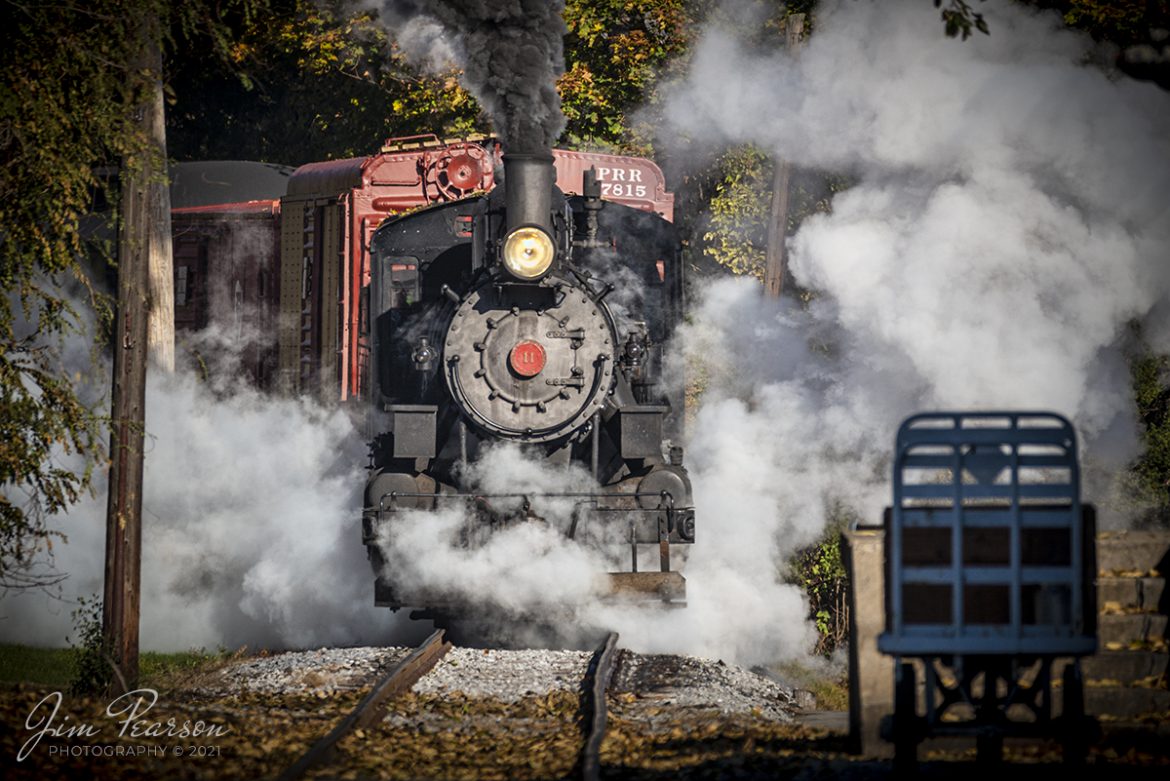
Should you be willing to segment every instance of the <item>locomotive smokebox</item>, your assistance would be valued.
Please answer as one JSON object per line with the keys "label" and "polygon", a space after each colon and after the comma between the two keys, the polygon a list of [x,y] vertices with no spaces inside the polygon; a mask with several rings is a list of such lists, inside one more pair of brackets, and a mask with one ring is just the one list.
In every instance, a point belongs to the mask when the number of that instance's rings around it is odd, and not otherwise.
{"label": "locomotive smokebox", "polygon": [[513,153],[504,155],[505,185],[507,218],[507,231],[510,232],[523,225],[537,225],[551,235],[552,231],[550,223],[552,192],[556,177],[553,156],[547,153]]}

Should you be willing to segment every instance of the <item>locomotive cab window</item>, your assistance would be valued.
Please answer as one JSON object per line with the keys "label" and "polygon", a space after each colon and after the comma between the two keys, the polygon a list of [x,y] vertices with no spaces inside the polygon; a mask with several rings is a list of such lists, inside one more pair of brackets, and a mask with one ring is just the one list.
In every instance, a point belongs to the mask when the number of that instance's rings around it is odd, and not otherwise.
{"label": "locomotive cab window", "polygon": [[385,292],[386,296],[383,302],[383,308],[388,309],[405,308],[417,302],[419,297],[419,280],[417,259],[412,257],[391,258],[386,261],[389,272],[390,284]]}

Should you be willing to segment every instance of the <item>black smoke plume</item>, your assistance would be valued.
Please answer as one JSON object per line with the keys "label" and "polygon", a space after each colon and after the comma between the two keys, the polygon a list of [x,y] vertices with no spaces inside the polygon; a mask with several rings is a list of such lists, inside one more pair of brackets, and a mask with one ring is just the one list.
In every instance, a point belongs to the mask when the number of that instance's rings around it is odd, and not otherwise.
{"label": "black smoke plume", "polygon": [[[566,124],[555,84],[564,69],[563,40],[566,30],[562,16],[564,0],[441,0],[437,2],[419,2],[415,0],[388,0],[383,7],[383,17],[408,56],[420,49],[403,40],[408,25],[417,34],[421,27],[410,23],[429,17],[437,21],[450,38],[448,50],[464,74],[464,86],[481,102],[510,153],[536,153],[551,149]],[[427,36],[425,57],[432,65],[436,48],[433,33]]]}

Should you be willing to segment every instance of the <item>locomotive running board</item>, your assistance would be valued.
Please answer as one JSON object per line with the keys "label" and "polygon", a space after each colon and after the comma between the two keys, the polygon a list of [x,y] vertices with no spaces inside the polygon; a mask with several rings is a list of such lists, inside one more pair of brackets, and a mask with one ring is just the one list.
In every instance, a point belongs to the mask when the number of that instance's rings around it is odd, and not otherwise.
{"label": "locomotive running board", "polygon": [[612,598],[619,601],[636,601],[640,599],[653,599],[679,607],[685,606],[686,590],[686,580],[679,571],[649,571],[647,572],[616,572],[606,573],[598,577],[596,591],[602,598]]}
{"label": "locomotive running board", "polygon": [[[626,604],[653,603],[660,607],[686,608],[686,580],[679,571],[648,571],[644,572],[620,572],[602,573],[595,576],[592,597],[607,602]],[[435,595],[414,594],[406,599],[396,599],[389,583],[378,576],[375,580],[375,606],[397,609],[409,606],[427,605],[429,609],[444,609],[458,604],[458,600],[453,600]]]}

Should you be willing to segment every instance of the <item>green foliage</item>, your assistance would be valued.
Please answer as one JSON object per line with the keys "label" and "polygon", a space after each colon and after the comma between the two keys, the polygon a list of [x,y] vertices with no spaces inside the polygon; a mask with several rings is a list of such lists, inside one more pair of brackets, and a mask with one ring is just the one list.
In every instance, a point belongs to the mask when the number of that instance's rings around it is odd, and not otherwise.
{"label": "green foliage", "polygon": [[[945,32],[948,37],[960,37],[965,41],[976,30],[984,34],[989,34],[989,28],[982,14],[978,13],[964,0],[949,0],[948,8],[943,8],[940,15],[944,25]],[[941,8],[943,0],[934,0],[935,8]]]}
{"label": "green foliage", "polygon": [[[1133,77],[1157,81],[1163,88],[1170,88],[1170,66],[1156,58],[1152,61],[1143,56],[1131,61],[1124,53],[1131,47],[1146,46],[1156,51],[1160,49],[1164,40],[1162,31],[1170,28],[1170,3],[1160,0],[1153,2],[1146,0],[1018,0],[1023,4],[1059,12],[1067,26],[1088,32],[1096,40],[1109,42],[1117,46],[1116,66]],[[935,7],[940,9],[946,35],[966,40],[975,30],[989,35],[991,31],[985,19],[965,0],[948,0],[947,8],[942,8],[943,0],[934,0]]]}
{"label": "green foliage", "polygon": [[[66,340],[87,337],[87,310],[107,311],[84,271],[83,221],[106,184],[97,167],[114,160],[134,144],[125,123],[126,73],[118,67],[129,58],[131,30],[124,3],[101,0],[81,6],[6,3],[10,19],[0,70],[0,223],[5,235],[0,247],[0,538],[0,588],[47,584],[45,579],[26,569],[31,560],[60,536],[46,528],[45,516],[64,509],[90,486],[93,465],[102,453],[97,416],[75,395],[76,378],[63,363]],[[75,472],[62,459],[77,455],[85,466]],[[109,248],[95,243],[92,248],[99,253]]]}
{"label": "green foliage", "polygon": [[770,207],[773,165],[768,157],[755,147],[743,146],[731,150],[720,159],[721,178],[710,201],[710,220],[707,231],[703,235],[705,244],[702,251],[737,274],[746,274],[763,279]]}
{"label": "green foliage", "polygon": [[117,226],[93,216],[115,202],[118,178],[111,173],[121,161],[143,159],[151,147],[131,114],[143,89],[159,76],[132,67],[142,49],[141,26],[154,17],[172,27],[171,41],[196,42],[214,55],[225,56],[229,44],[220,14],[229,10],[248,19],[261,0],[231,0],[214,6],[201,2],[174,5],[155,0],[96,0],[85,4],[5,3],[7,38],[0,57],[0,226],[4,239],[0,246],[0,588],[49,585],[56,576],[31,571],[29,564],[62,536],[46,527],[46,517],[65,509],[91,487],[94,468],[104,458],[99,414],[77,393],[81,378],[92,368],[84,358],[66,360],[66,346],[91,343],[95,352],[105,343],[110,317],[109,303],[94,286],[89,269],[113,266],[111,241]]}
{"label": "green foliage", "polygon": [[833,512],[833,517],[819,543],[796,552],[789,563],[788,580],[802,587],[808,596],[810,609],[809,618],[814,622],[819,636],[815,652],[826,657],[847,644],[849,622],[846,572],[841,555],[840,536],[847,523],[847,517],[838,506]]}
{"label": "green foliage", "polygon": [[1088,31],[1096,38],[1108,40],[1123,46],[1144,40],[1149,36],[1151,28],[1165,28],[1170,21],[1170,5],[1165,2],[1149,2],[1145,0],[1065,0],[1056,4],[1067,25]]}
{"label": "green foliage", "polygon": [[77,642],[69,641],[72,649],[74,674],[69,690],[76,695],[97,694],[106,691],[113,680],[113,673],[108,650],[102,630],[102,601],[96,595],[90,598],[79,598],[79,607],[72,613],[74,630],[77,635]]}
{"label": "green foliage", "polygon": [[[714,193],[709,200],[709,218],[703,233],[703,253],[734,273],[763,278],[773,191],[774,160],[756,147],[743,146],[730,149],[719,159]],[[846,177],[799,169],[792,172],[789,182],[789,208],[785,234],[791,236],[808,216],[829,211],[833,194],[848,188],[850,182]]]}
{"label": "green foliage", "polygon": [[1155,506],[1154,519],[1164,526],[1170,526],[1170,357],[1148,353],[1132,360],[1131,373],[1139,417],[1143,429],[1142,437],[1145,450],[1132,467],[1140,488],[1151,498]]}
{"label": "green foliage", "polygon": [[583,146],[640,154],[648,151],[644,128],[634,128],[631,114],[649,100],[665,64],[686,50],[693,21],[691,4],[680,0],[567,0],[564,15],[568,34],[565,39],[565,72],[557,84],[567,122],[566,137]]}
{"label": "green foliage", "polygon": [[374,7],[340,0],[292,0],[271,6],[270,13],[228,18],[227,61],[207,64],[200,50],[190,47],[177,53],[168,66],[176,99],[168,115],[168,142],[173,156],[179,160],[246,159],[290,164],[371,154],[388,137],[432,133],[444,137],[491,130],[476,101],[458,82],[455,71],[438,77],[426,75],[410,64],[391,41]]}
{"label": "green foliage", "polygon": [[1166,42],[1165,34],[1170,27],[1170,2],[1141,0],[1032,0],[1035,4],[1059,10],[1068,26],[1086,31],[1096,40],[1109,42],[1115,45],[1114,65],[1127,74],[1138,79],[1151,80],[1164,89],[1170,89],[1170,62],[1160,55]]}
{"label": "green foliage", "polygon": [[[369,154],[387,137],[431,133],[444,137],[491,131],[475,99],[460,85],[456,70],[438,77],[425,74],[405,60],[371,6],[340,0],[290,0],[273,8],[273,14],[231,18],[227,63],[208,67],[198,50],[179,51],[168,65],[175,98],[168,119],[169,146],[177,159],[252,159],[289,164]],[[565,138],[574,146],[635,153],[648,152],[647,129],[635,127],[630,115],[650,98],[664,63],[685,50],[692,18],[685,0],[569,0],[566,4],[565,72],[558,83],[567,124]]]}
{"label": "green foliage", "polygon": [[[51,550],[53,540],[64,536],[48,528],[45,517],[75,502],[90,483],[94,460],[101,451],[96,417],[76,396],[69,376],[59,368],[60,346],[34,333],[14,338],[10,330],[0,360],[0,480],[4,485],[4,494],[0,496],[0,561],[7,563],[0,575],[0,587],[48,585],[57,578],[46,578],[26,568],[41,549]],[[59,454],[77,453],[88,460],[79,473],[57,461]]]}

